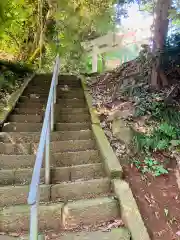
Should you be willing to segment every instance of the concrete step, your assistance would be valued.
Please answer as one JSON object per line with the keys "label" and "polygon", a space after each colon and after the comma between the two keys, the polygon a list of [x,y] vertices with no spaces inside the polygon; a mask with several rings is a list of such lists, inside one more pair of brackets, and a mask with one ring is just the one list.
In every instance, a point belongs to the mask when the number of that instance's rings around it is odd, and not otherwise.
{"label": "concrete step", "polygon": [[[76,165],[87,164],[100,163],[101,159],[98,151],[96,150],[85,150],[87,151],[69,152],[55,153],[51,155],[50,163],[52,167],[64,167]],[[0,155],[0,169],[4,169],[6,170],[10,169],[29,168],[33,168],[35,163],[35,155]],[[44,166],[44,161],[43,163],[43,168]]]}
{"label": "concrete step", "polygon": [[98,240],[96,239],[103,240],[130,240],[130,236],[131,238],[129,231],[125,228],[122,227],[120,228],[111,229],[111,231],[97,231],[91,232],[87,231],[79,232],[75,232],[71,233],[65,232],[59,235],[60,236],[54,239],[55,240]]}
{"label": "concrete step", "polygon": [[[18,143],[27,143],[32,142],[39,143],[40,137],[40,132],[0,132],[0,142],[9,143],[15,142]],[[57,141],[76,140],[85,140],[92,139],[93,135],[91,130],[81,130],[79,131],[60,131],[52,132],[51,134],[50,141]]]}
{"label": "concrete step", "polygon": [[22,123],[20,122],[35,123],[39,123],[43,122],[43,115],[33,114],[12,114],[8,117],[7,121],[10,122],[15,122]]}
{"label": "concrete step", "polygon": [[[23,92],[23,96],[20,97],[20,101],[34,100],[38,99],[42,99],[45,101],[47,101],[49,93],[50,88],[49,86],[45,87],[34,87],[30,86],[29,88],[25,88],[27,89]],[[57,96],[57,97],[61,98],[65,97],[63,98],[84,98],[84,93],[82,89],[76,89],[70,88],[67,90],[64,89],[66,88],[57,87],[57,92],[56,90]]]}
{"label": "concrete step", "polygon": [[79,123],[84,122],[90,122],[91,119],[89,114],[87,113],[71,114],[72,113],[67,114],[69,113],[65,114],[57,113],[55,117],[55,121],[58,122],[72,123],[79,122]]}
{"label": "concrete step", "polygon": [[9,123],[5,123],[2,129],[3,132],[40,132],[42,129],[42,123],[23,123],[11,122],[7,122]]}
{"label": "concrete step", "polygon": [[[95,179],[84,181],[79,181],[64,183],[57,184],[53,185],[40,185],[40,202],[59,201],[66,202],[70,200],[90,199],[91,198],[110,195],[110,180],[107,178],[101,178],[99,179]],[[0,207],[16,205],[25,204],[27,203],[27,201],[29,190],[29,185],[26,185],[22,186],[6,186],[0,187]]]}
{"label": "concrete step", "polygon": [[[61,167],[51,168],[51,182],[52,184],[56,183],[73,181],[80,180],[86,180],[100,178],[105,177],[105,174],[103,166],[101,163],[95,163],[93,164],[88,164],[78,165],[66,167]],[[6,169],[0,170],[0,185],[23,185],[30,184],[31,182],[32,175],[33,169],[26,168],[24,169]],[[41,177],[40,181],[42,185],[45,182],[44,177],[44,168],[42,168],[41,171]]]}
{"label": "concrete step", "polygon": [[85,130],[90,129],[90,123],[86,122],[83,123],[83,122],[79,123],[57,123],[55,127],[56,131],[74,131]]}
{"label": "concrete step", "polygon": [[[18,186],[14,185],[9,185],[7,186],[0,186],[0,207],[10,206],[14,205],[27,204],[27,200],[29,192],[29,185]],[[50,201],[50,193],[51,185],[40,185],[40,202],[46,202]]]}
{"label": "concrete step", "polygon": [[[119,217],[119,209],[117,201],[111,198],[105,197],[100,198],[79,200],[69,203],[65,204],[61,203],[51,204],[53,203],[43,205],[42,203],[39,207],[39,228],[41,232],[49,230],[59,231],[63,228],[78,228],[82,223],[85,225],[95,225],[101,222],[107,222],[115,219]],[[30,207],[26,205],[21,205],[17,206],[13,206],[4,208],[1,210],[0,227],[0,232],[14,232],[19,233],[29,230],[29,221]]]}
{"label": "concrete step", "polygon": [[[48,92],[45,94],[44,92],[43,94],[36,92],[36,94],[32,94],[28,92],[26,94],[26,91],[23,95],[23,96],[20,97],[19,102],[25,102],[29,101],[38,102],[43,102],[41,103],[47,102],[48,98]],[[84,95],[82,91],[82,93],[76,93],[78,94],[74,93],[75,94],[71,93],[62,93],[57,92],[57,100],[60,99],[58,100],[65,99],[73,99],[75,98],[80,99],[84,99]]]}
{"label": "concrete step", "polygon": [[54,153],[52,156],[52,161],[55,166],[63,167],[77,165],[86,164],[101,163],[101,158],[98,150],[88,150],[86,149],[85,151],[71,152]]}
{"label": "concrete step", "polygon": [[[67,81],[69,82],[62,81],[58,81],[58,83],[57,88],[61,88],[65,86],[68,86],[70,88],[75,88],[80,89],[82,88],[81,83],[80,81]],[[30,83],[27,88],[34,87],[36,87],[41,88],[39,87],[45,88],[49,88],[50,90],[51,82],[52,81],[47,81],[43,83],[44,82],[32,82],[34,81],[30,82]]]}
{"label": "concrete step", "polygon": [[[53,232],[46,235],[49,235],[47,236],[49,240],[92,240],[96,239],[107,240],[129,240],[131,239],[131,235],[129,231],[124,227],[120,227],[122,228],[114,228],[110,230],[112,231],[104,231],[102,230],[90,232],[85,230],[80,232],[74,231],[76,232],[65,232],[67,231],[62,232],[59,234],[55,233],[55,235]],[[0,235],[0,240],[29,240],[29,238],[27,234],[25,235],[21,235],[19,238],[6,235]],[[40,234],[38,240],[44,240],[44,238],[43,234]],[[51,237],[52,235],[52,239]]]}
{"label": "concrete step", "polygon": [[[12,122],[16,122],[21,123],[25,122],[30,123],[39,123],[43,122],[43,114],[12,114],[8,117],[7,121]],[[71,123],[78,122],[86,122],[90,121],[90,115],[85,113],[84,115],[83,113],[77,114],[62,114],[58,113],[56,114],[55,115],[55,121],[58,122],[67,122]]]}
{"label": "concrete step", "polygon": [[[90,139],[91,140],[76,140],[60,141],[56,141],[50,142],[50,151],[54,152],[52,153],[58,152],[77,151],[85,150],[89,149],[96,149],[96,146],[95,141]],[[23,155],[32,154],[36,154],[36,153],[39,143],[23,143],[25,142],[19,143],[4,143],[0,142],[0,154],[14,155],[12,154],[20,155],[25,154]]]}
{"label": "concrete step", "polygon": [[[58,108],[58,105],[55,112],[61,114],[65,114],[69,113],[74,114],[84,113],[88,113],[88,108],[84,107],[85,108]],[[43,110],[44,109],[30,108],[15,108],[15,111],[14,109],[13,113],[18,114],[44,114],[45,109]]]}
{"label": "concrete step", "polygon": [[110,179],[106,178],[101,178],[99,179],[94,179],[86,181],[77,181],[70,183],[62,183],[54,185],[52,185],[51,190],[51,201],[61,201],[66,202],[70,200],[74,200],[87,199],[94,198],[100,196],[105,196],[110,195],[111,186],[110,185]]}
{"label": "concrete step", "polygon": [[[65,232],[67,231],[62,232],[59,234],[55,233],[55,235],[53,232],[48,234],[48,239],[51,240],[94,240],[98,239],[103,240],[129,240],[131,239],[131,235],[129,231],[124,227],[120,227],[122,228],[114,228],[110,230],[112,231],[104,231],[102,230],[90,232],[85,230],[80,232],[74,231],[76,232]],[[27,240],[29,239],[28,235],[24,235],[19,237],[20,238],[4,235],[0,236],[0,240]],[[40,235],[38,239],[40,240],[44,240],[43,235]],[[51,237],[52,235],[52,239]]]}
{"label": "concrete step", "polygon": [[[67,107],[74,108],[78,107],[76,108],[81,108],[86,107],[85,101],[84,100],[74,99],[63,99],[59,101],[60,102],[56,104],[56,108]],[[45,111],[46,107],[46,104],[33,102],[27,102],[25,103],[17,103],[16,108],[27,108],[44,109]]]}
{"label": "concrete step", "polygon": [[[2,129],[3,132],[40,132],[42,129],[42,123],[26,123],[8,122],[10,123],[5,123]],[[55,130],[58,131],[75,131],[86,130],[90,129],[90,123],[86,122],[82,122],[78,123],[59,123],[55,124]]]}
{"label": "concrete step", "polygon": [[36,109],[32,108],[24,108],[26,107],[22,108],[23,107],[19,108],[15,108],[13,112],[11,113],[18,114],[44,114],[45,110],[46,109],[40,109],[34,108]]}
{"label": "concrete step", "polygon": [[32,145],[29,143],[18,143],[20,144],[12,143],[2,143],[1,141],[0,146],[0,154],[12,155],[14,154],[19,155],[23,155],[21,154],[25,155],[33,153],[32,152]]}
{"label": "concrete step", "polygon": [[[47,74],[47,73],[43,74],[39,74],[35,75],[35,76],[31,81],[30,83],[42,84],[42,85],[47,82],[48,83],[50,84],[51,83],[53,74],[51,73]],[[58,77],[58,81],[65,82],[76,82],[80,81],[76,76],[72,75],[68,75],[64,74],[65,75],[59,75]]]}
{"label": "concrete step", "polygon": [[[52,151],[52,153],[59,152],[79,151],[87,150],[96,149],[96,144],[94,140],[70,140],[66,141],[54,141],[50,143],[50,151]],[[32,143],[32,154],[36,154],[39,143]],[[25,146],[26,148],[26,143]],[[0,150],[1,152],[1,147]]]}

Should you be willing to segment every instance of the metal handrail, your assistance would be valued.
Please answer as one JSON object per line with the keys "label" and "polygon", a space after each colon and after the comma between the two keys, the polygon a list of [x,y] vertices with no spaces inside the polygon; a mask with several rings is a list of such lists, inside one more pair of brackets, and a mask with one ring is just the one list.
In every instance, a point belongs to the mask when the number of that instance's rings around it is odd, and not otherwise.
{"label": "metal handrail", "polygon": [[28,199],[28,203],[31,207],[30,208],[30,240],[37,240],[38,238],[38,214],[39,196],[39,192],[40,176],[43,160],[44,154],[45,152],[45,184],[50,184],[50,146],[49,148],[50,142],[50,132],[53,131],[54,123],[54,105],[56,102],[56,87],[58,83],[58,79],[59,69],[60,62],[59,55],[57,55],[55,65],[54,67],[52,80],[48,98],[42,129],[38,148],[34,167],[32,177]]}

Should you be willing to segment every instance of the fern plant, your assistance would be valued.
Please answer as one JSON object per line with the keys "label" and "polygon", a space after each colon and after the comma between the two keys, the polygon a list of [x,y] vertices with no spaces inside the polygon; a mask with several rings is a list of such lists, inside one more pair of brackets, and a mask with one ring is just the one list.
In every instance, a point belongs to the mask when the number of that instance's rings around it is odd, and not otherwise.
{"label": "fern plant", "polygon": [[159,176],[166,174],[168,174],[168,170],[164,168],[164,166],[163,165],[158,163],[156,160],[151,157],[146,157],[142,162],[139,160],[135,159],[134,158],[133,163],[138,170],[144,174],[147,173],[149,173],[156,177]]}
{"label": "fern plant", "polygon": [[137,150],[147,152],[161,150],[165,150],[169,148],[171,146],[176,146],[180,145],[180,133],[179,129],[166,123],[162,123],[159,127],[155,128],[151,134],[149,135],[142,134],[140,133],[136,133],[134,137],[134,142],[137,148]]}

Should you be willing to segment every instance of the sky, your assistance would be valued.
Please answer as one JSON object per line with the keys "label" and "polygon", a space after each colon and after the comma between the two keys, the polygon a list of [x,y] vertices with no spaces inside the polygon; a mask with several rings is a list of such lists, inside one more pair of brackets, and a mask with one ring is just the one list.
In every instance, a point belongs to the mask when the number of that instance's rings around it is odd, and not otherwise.
{"label": "sky", "polygon": [[149,27],[150,28],[151,23],[152,25],[152,17],[147,14],[144,13],[139,11],[139,8],[137,4],[132,4],[130,8],[129,6],[128,13],[128,18],[126,18],[122,19],[122,24],[127,27],[134,28],[145,28]]}
{"label": "sky", "polygon": [[[148,13],[141,12],[140,13],[138,4],[131,4],[131,6],[127,8],[128,13],[128,17],[126,18],[121,18],[121,27],[122,25],[125,29],[134,30],[135,30],[139,32],[139,34],[143,34],[146,36],[150,36],[151,34],[150,28],[152,24],[153,19],[151,15],[150,17]],[[118,29],[118,24],[117,27]]]}

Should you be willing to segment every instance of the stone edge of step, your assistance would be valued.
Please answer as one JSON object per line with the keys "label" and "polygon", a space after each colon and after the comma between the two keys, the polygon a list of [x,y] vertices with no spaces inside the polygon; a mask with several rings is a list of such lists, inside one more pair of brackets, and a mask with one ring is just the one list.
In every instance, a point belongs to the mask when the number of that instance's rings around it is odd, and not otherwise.
{"label": "stone edge of step", "polygon": [[132,239],[135,240],[141,240],[139,239],[147,240],[151,240],[146,227],[143,220],[136,202],[129,185],[126,181],[117,179],[113,179],[112,182],[113,188],[116,195],[119,201],[120,208],[121,214],[122,219],[128,228],[131,233]]}

